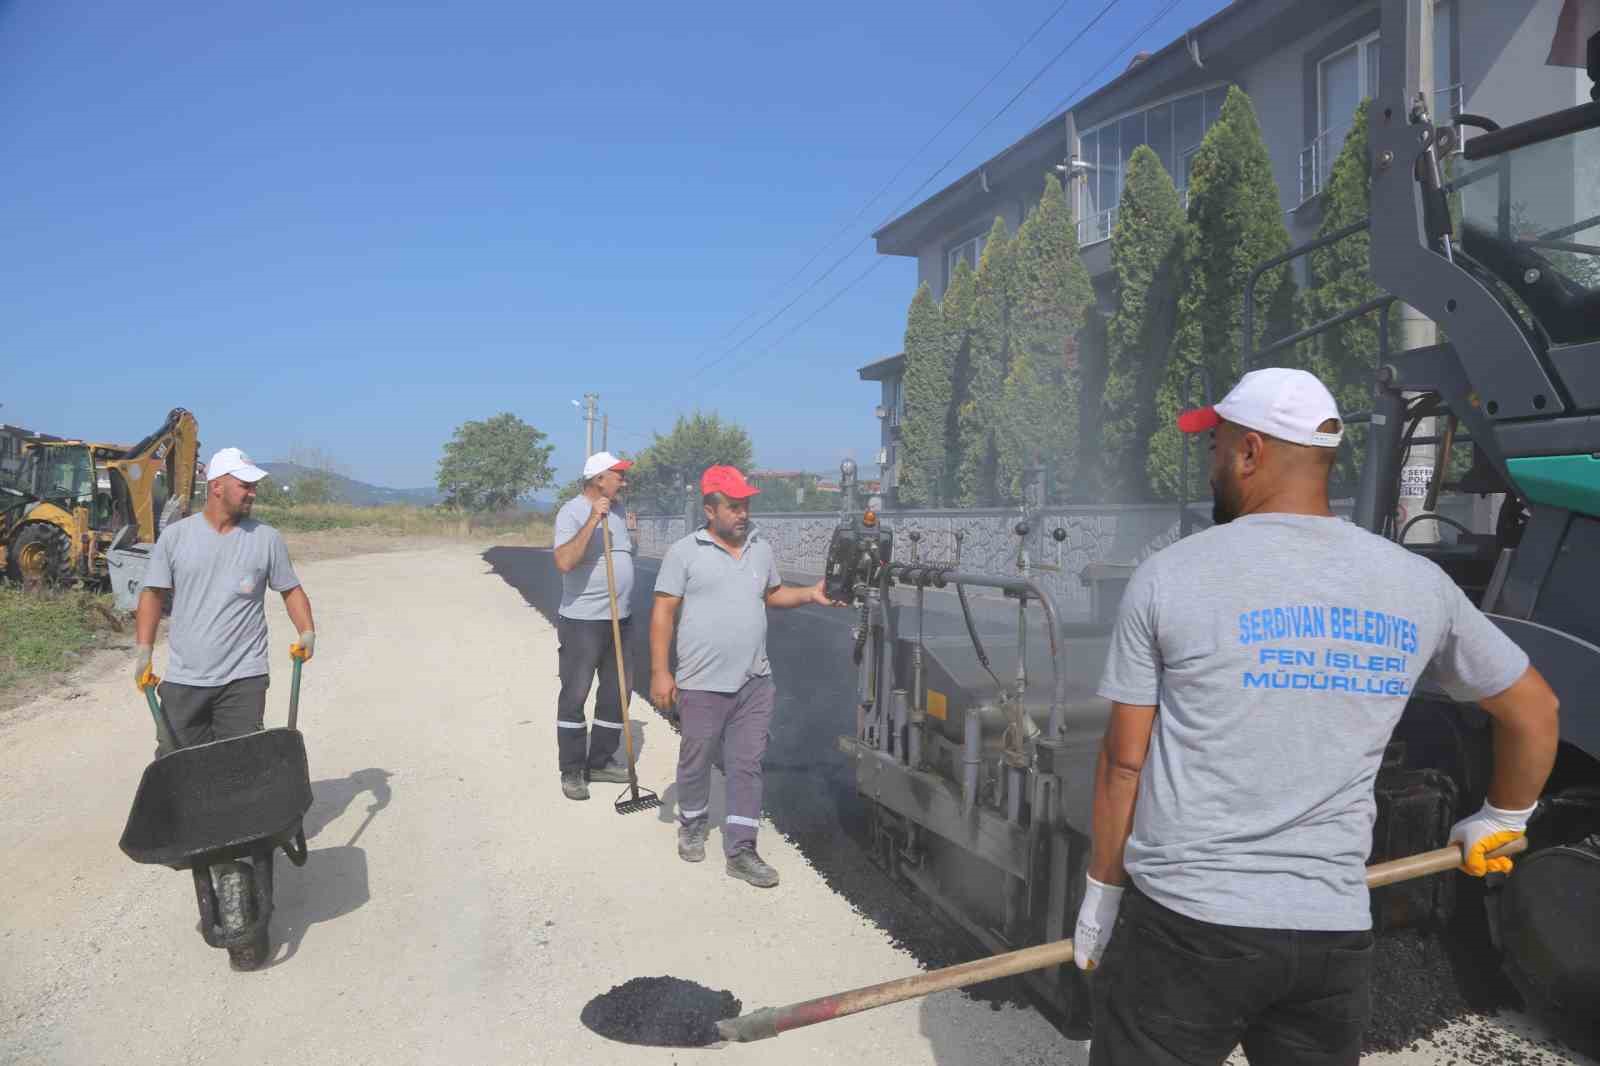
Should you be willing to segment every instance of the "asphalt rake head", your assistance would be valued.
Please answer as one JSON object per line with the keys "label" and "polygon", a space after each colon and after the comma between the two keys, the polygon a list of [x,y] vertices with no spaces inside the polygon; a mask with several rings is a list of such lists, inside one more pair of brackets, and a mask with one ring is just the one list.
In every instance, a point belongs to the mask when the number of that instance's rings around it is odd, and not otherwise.
{"label": "asphalt rake head", "polygon": [[648,789],[640,787],[635,783],[622,793],[613,804],[618,814],[631,814],[650,810],[659,807],[661,802],[657,794]]}

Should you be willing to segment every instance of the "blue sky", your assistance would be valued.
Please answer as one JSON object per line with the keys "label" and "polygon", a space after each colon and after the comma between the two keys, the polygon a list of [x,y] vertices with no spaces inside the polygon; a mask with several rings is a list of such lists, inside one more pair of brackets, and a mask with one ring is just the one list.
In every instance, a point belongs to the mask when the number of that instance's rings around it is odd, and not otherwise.
{"label": "blue sky", "polygon": [[[582,427],[570,400],[598,391],[617,448],[639,449],[679,411],[716,410],[750,429],[759,466],[830,470],[845,453],[867,461],[876,447],[875,386],[857,381],[854,368],[899,350],[915,262],[890,258],[790,337],[792,328],[875,261],[870,241],[774,324],[698,375],[871,231],[1105,5],[1101,0],[1072,0],[1023,54],[842,238],[839,229],[1024,41],[1061,0],[966,3],[813,0],[809,5],[643,4],[238,2],[138,4],[84,0],[0,0],[0,153],[7,181],[0,205],[0,421],[65,434],[134,441],[180,404],[197,413],[206,451],[233,443],[266,460],[305,446],[334,454],[354,477],[399,488],[430,484],[440,449],[458,423],[510,410],[550,434],[563,481],[581,462]],[[1123,0],[921,195],[926,196],[1035,126],[1169,0]],[[1222,0],[1182,0],[1138,44],[1156,48],[1225,5]]]}

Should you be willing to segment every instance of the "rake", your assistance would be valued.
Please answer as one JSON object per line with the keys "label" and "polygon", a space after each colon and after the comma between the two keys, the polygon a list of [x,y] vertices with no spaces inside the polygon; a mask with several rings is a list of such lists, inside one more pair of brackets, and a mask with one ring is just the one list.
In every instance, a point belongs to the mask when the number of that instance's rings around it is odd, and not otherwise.
{"label": "rake", "polygon": [[660,799],[652,790],[639,787],[631,738],[631,725],[628,712],[630,694],[621,637],[618,600],[613,567],[610,528],[610,514],[601,523],[603,534],[603,551],[607,579],[622,724],[622,734],[626,752],[629,782],[628,790],[620,795],[613,805],[619,814],[630,814],[649,810],[660,806]]}

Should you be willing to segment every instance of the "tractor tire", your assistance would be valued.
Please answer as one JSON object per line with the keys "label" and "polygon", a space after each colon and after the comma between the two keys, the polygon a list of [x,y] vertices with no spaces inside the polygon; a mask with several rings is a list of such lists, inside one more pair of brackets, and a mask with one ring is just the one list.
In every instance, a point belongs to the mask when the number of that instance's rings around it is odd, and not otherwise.
{"label": "tractor tire", "polygon": [[1499,911],[1505,970],[1529,1007],[1548,1022],[1568,1045],[1588,1055],[1600,1055],[1600,838],[1598,834],[1576,844],[1547,847],[1518,859],[1502,893]]}
{"label": "tractor tire", "polygon": [[[234,937],[241,933],[256,919],[256,907],[253,869],[248,863],[228,862],[216,865],[212,868],[217,900],[218,920],[225,937]],[[268,959],[268,932],[263,928],[249,944],[227,948],[232,968],[241,971],[253,971]]]}
{"label": "tractor tire", "polygon": [[6,575],[16,585],[67,588],[75,582],[71,556],[71,540],[68,534],[57,526],[47,522],[34,521],[21,524],[11,539],[7,552]]}

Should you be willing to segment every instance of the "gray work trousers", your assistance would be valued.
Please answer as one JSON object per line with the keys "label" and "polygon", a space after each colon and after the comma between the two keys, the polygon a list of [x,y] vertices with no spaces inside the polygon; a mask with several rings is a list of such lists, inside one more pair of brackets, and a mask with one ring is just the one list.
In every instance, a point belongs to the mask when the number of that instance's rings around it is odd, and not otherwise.
{"label": "gray work trousers", "polygon": [[735,693],[680,689],[678,703],[682,735],[677,773],[677,804],[681,823],[688,824],[708,817],[712,760],[720,749],[725,776],[726,804],[723,838],[725,854],[730,857],[743,848],[754,849],[762,808],[764,759],[776,694],[775,684],[769,676],[751,678]]}
{"label": "gray work trousers", "polygon": [[[237,679],[220,686],[194,686],[162,681],[157,688],[157,694],[164,713],[184,747],[245,735],[262,729],[269,677],[264,675]],[[164,730],[158,728],[158,757],[173,750]]]}

